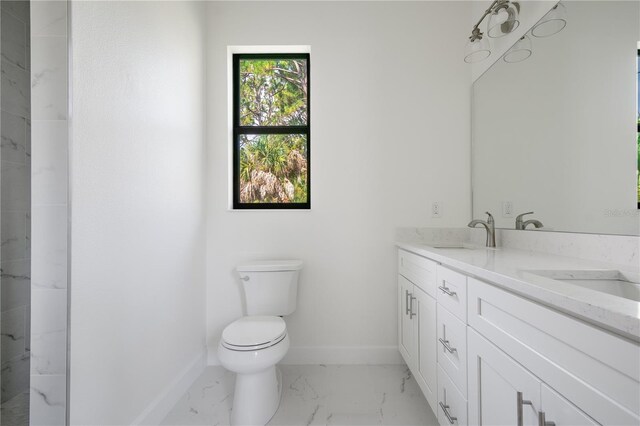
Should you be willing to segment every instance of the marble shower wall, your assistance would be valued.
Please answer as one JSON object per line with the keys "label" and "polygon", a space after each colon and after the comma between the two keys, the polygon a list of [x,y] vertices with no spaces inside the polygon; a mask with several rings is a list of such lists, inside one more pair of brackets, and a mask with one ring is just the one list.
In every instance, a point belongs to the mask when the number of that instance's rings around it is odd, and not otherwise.
{"label": "marble shower wall", "polygon": [[31,279],[32,319],[30,425],[64,425],[66,420],[67,356],[67,297],[68,173],[68,70],[67,1],[32,1],[31,6],[31,48],[32,70],[31,76],[32,110],[32,259]]}
{"label": "marble shower wall", "polygon": [[28,2],[2,1],[0,6],[1,72],[0,89],[1,99],[0,136],[0,172],[1,176],[0,223],[1,247],[0,251],[1,349],[0,353],[1,371],[1,402],[4,403],[14,398],[23,398],[22,394],[29,391],[30,345],[30,246],[29,242],[31,201],[30,196],[31,163],[30,142],[31,124],[29,75],[30,71],[30,50],[29,41],[30,23]]}

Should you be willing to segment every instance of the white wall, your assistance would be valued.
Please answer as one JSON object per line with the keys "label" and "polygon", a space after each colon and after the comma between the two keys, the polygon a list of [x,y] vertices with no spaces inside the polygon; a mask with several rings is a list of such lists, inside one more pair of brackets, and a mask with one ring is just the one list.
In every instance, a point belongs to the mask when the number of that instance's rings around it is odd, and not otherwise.
{"label": "white wall", "polygon": [[[293,344],[286,362],[397,362],[394,228],[401,225],[465,226],[470,217],[469,150],[470,67],[463,62],[464,34],[468,31],[470,4],[461,2],[214,2],[208,4],[208,161],[207,334],[209,363],[217,364],[217,344],[224,326],[242,315],[240,284],[234,274],[234,266],[247,259],[296,257],[305,261],[300,283],[298,310],[286,319]],[[228,45],[311,45],[311,129],[312,211],[228,211],[228,168],[227,49]],[[439,219],[431,219],[431,202],[440,201],[444,215]]]}
{"label": "white wall", "polygon": [[151,420],[168,400],[164,399],[192,364],[196,369],[204,351],[204,252],[205,248],[204,185],[204,119],[203,3],[194,2],[72,2],[73,95],[73,125],[71,167],[72,222],[70,423],[79,425],[102,424],[119,425]]}

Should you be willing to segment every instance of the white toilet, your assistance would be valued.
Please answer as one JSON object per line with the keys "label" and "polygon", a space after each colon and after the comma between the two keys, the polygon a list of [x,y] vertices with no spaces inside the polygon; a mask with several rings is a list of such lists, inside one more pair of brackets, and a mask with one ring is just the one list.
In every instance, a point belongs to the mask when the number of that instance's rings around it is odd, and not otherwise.
{"label": "white toilet", "polygon": [[237,374],[231,419],[231,425],[265,425],[273,416],[279,407],[281,391],[281,375],[275,366],[285,355],[289,348],[289,339],[285,323],[281,316],[288,315],[296,310],[298,277],[303,262],[297,260],[284,260],[280,261],[258,261],[238,266],[237,270],[243,285],[247,311],[247,315],[228,325],[224,330],[218,348],[218,353],[221,364],[227,369]]}

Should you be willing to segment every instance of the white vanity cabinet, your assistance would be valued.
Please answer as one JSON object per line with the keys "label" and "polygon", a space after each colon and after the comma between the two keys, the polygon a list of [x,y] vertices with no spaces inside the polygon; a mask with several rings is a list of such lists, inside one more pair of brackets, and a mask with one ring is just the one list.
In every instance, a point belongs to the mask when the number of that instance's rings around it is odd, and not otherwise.
{"label": "white vanity cabinet", "polygon": [[[486,411],[484,401],[493,398],[493,391],[481,384],[484,376],[483,359],[488,360],[486,346],[491,345],[506,358],[514,360],[540,382],[537,392],[541,401],[528,407],[544,414],[547,422],[553,422],[558,426],[575,424],[576,419],[587,419],[579,424],[626,425],[640,425],[640,345],[579,320],[475,279],[469,277],[468,294],[468,315],[469,331],[468,348],[469,370],[469,395],[476,394],[474,398],[469,398],[470,424],[488,424],[483,416],[493,410]],[[536,401],[536,395],[529,395],[523,390],[525,400]],[[504,405],[514,399],[510,397],[502,401]]]}
{"label": "white vanity cabinet", "polygon": [[400,251],[398,262],[399,269],[398,280],[398,326],[399,350],[434,412],[437,406],[437,394],[436,383],[437,379],[436,360],[436,308],[435,291],[436,263],[427,259],[408,252]]}
{"label": "white vanity cabinet", "polygon": [[399,249],[398,303],[399,313],[399,343],[400,351],[417,380],[441,425],[575,426],[590,425],[640,425],[640,344],[465,274],[448,266],[441,258],[439,262]]}

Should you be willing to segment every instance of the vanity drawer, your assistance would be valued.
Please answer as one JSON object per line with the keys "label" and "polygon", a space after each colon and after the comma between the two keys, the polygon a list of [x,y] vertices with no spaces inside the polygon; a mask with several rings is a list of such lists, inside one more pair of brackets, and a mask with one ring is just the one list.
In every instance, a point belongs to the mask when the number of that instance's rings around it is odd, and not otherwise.
{"label": "vanity drawer", "polygon": [[403,250],[399,250],[398,255],[398,263],[399,273],[432,297],[436,298],[436,271],[437,263],[433,261]]}
{"label": "vanity drawer", "polygon": [[438,302],[466,324],[467,314],[466,296],[467,292],[467,277],[460,273],[452,270],[438,264],[437,271],[437,300]]}
{"label": "vanity drawer", "polygon": [[443,426],[450,425],[467,425],[467,401],[455,386],[449,377],[440,366],[438,369],[438,409],[437,416],[439,424]]}
{"label": "vanity drawer", "polygon": [[437,361],[441,368],[445,371],[461,392],[465,397],[467,394],[467,326],[438,303],[437,310],[437,334],[438,342]]}

